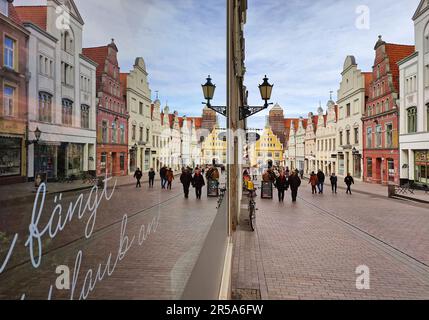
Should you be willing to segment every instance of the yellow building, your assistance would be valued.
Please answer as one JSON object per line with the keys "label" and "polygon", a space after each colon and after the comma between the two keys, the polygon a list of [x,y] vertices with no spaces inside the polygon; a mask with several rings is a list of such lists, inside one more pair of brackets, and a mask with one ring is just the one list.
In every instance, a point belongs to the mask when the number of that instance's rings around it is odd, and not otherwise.
{"label": "yellow building", "polygon": [[227,164],[227,147],[226,130],[219,128],[214,128],[202,144],[202,160],[203,158],[202,164],[212,164],[214,159],[217,164]]}
{"label": "yellow building", "polygon": [[260,134],[260,139],[255,143],[255,147],[249,149],[249,153],[252,167],[256,166],[261,167],[267,164],[268,161],[272,160],[274,165],[279,166],[283,166],[283,159],[284,149],[283,145],[280,140],[273,132],[270,126],[266,126],[264,130]]}

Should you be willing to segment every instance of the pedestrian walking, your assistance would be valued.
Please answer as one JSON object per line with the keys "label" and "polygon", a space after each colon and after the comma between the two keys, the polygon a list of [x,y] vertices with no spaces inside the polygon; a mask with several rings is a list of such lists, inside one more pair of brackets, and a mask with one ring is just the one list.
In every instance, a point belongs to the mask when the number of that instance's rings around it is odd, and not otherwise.
{"label": "pedestrian walking", "polygon": [[140,181],[143,175],[142,170],[141,172],[140,168],[137,168],[136,172],[135,170],[134,178],[135,178],[137,182],[136,184],[136,188],[141,188],[141,183]]}
{"label": "pedestrian walking", "polygon": [[347,189],[346,193],[352,195],[351,185],[354,184],[354,180],[350,173],[349,172],[344,180],[345,183],[347,187]]}
{"label": "pedestrian walking", "polygon": [[299,176],[299,171],[297,170],[293,172],[292,173],[289,179],[289,185],[291,190],[292,196],[292,202],[296,202],[299,188],[301,185],[301,180]]}
{"label": "pedestrian walking", "polygon": [[172,169],[170,167],[167,171],[166,177],[167,181],[167,189],[170,190],[172,189],[172,183],[174,179],[174,173]]}
{"label": "pedestrian walking", "polygon": [[282,170],[279,176],[276,180],[275,185],[278,191],[278,194],[279,202],[284,202],[285,192],[286,191],[287,191],[289,187],[289,183],[288,180],[283,171]]}
{"label": "pedestrian walking", "polygon": [[196,172],[192,180],[192,186],[195,188],[196,192],[196,197],[199,201],[201,199],[202,195],[202,189],[205,185],[204,177],[203,176],[200,171],[196,171]]}
{"label": "pedestrian walking", "polygon": [[314,173],[316,172],[312,172],[310,176],[309,183],[310,185],[311,183],[312,191],[312,195],[317,194],[318,178],[318,176]]}
{"label": "pedestrian walking", "polygon": [[164,165],[160,170],[161,186],[162,189],[166,189],[167,173],[167,169]]}
{"label": "pedestrian walking", "polygon": [[185,198],[188,199],[189,197],[189,192],[190,186],[192,182],[192,175],[190,171],[188,170],[183,170],[180,179],[181,184],[182,182]]}
{"label": "pedestrian walking", "polygon": [[332,173],[331,177],[330,178],[331,185],[332,189],[332,193],[333,193],[337,194],[338,178],[335,173]]}
{"label": "pedestrian walking", "polygon": [[318,181],[318,186],[319,194],[323,194],[324,193],[324,189],[325,177],[326,179],[325,175],[322,170],[319,170],[317,175]]}
{"label": "pedestrian walking", "polygon": [[149,180],[149,188],[153,188],[154,186],[154,182],[156,173],[155,172],[153,168],[151,168],[148,174]]}

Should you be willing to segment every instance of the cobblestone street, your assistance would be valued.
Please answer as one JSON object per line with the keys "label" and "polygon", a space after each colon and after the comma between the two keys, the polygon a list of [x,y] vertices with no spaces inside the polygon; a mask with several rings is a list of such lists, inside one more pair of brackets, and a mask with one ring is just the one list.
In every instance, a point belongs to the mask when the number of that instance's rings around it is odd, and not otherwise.
{"label": "cobblestone street", "polygon": [[[280,204],[276,201],[258,199],[257,230],[252,234],[244,225],[235,235],[235,247],[233,267],[233,289],[237,291],[248,289],[259,290],[263,299],[429,299],[429,213],[428,206],[410,204],[380,196],[357,193],[348,197],[342,189],[336,196],[327,191],[323,196],[313,196],[304,181],[297,204],[292,204],[289,194],[284,204]],[[369,266],[370,274],[370,290],[356,290],[357,266]]]}
{"label": "cobblestone street", "polygon": [[[104,270],[108,264],[110,277],[106,272],[102,281],[96,281],[94,288],[88,294],[88,299],[180,299],[182,293],[216,213],[216,200],[205,197],[198,203],[192,189],[190,199],[184,200],[181,186],[178,182],[174,183],[171,191],[161,191],[158,181],[154,189],[148,189],[145,184],[141,190],[131,186],[119,186],[110,201],[103,201],[99,208],[93,234],[89,239],[85,239],[85,229],[89,219],[85,217],[81,222],[76,218],[55,238],[43,237],[43,255],[40,268],[34,269],[29,260],[29,249],[24,247],[28,236],[28,227],[31,218],[32,202],[18,204],[12,207],[3,208],[0,223],[0,230],[7,230],[7,237],[2,239],[2,260],[6,255],[5,250],[9,248],[12,235],[16,232],[20,235],[13,256],[4,273],[0,275],[0,299],[18,299],[24,294],[27,299],[47,299],[50,286],[54,286],[52,299],[70,299],[72,294],[71,290],[61,291],[55,290],[55,282],[58,276],[55,272],[58,265],[67,265],[76,281],[73,299],[79,299],[90,283],[94,283],[98,269]],[[47,223],[52,209],[52,205],[46,205],[40,224]],[[70,201],[75,201],[79,193],[69,193],[62,200],[64,206]],[[121,227],[124,214],[128,217],[124,237],[121,237]],[[79,251],[82,251],[80,268],[75,268]],[[89,191],[84,191],[85,200]],[[129,250],[123,249],[130,244]]]}

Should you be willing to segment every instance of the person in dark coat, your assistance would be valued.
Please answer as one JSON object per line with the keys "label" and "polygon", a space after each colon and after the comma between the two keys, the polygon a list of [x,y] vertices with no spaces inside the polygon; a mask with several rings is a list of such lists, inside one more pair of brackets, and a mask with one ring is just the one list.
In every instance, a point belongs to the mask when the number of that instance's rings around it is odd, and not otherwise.
{"label": "person in dark coat", "polygon": [[295,202],[297,201],[298,190],[301,185],[301,180],[299,176],[299,171],[294,171],[290,177],[289,178],[289,185],[291,190],[292,196],[292,201]]}
{"label": "person in dark coat", "polygon": [[152,168],[151,168],[148,174],[149,180],[149,188],[153,188],[154,187],[155,173],[154,169]]}
{"label": "person in dark coat", "polygon": [[192,186],[195,188],[196,192],[196,198],[200,200],[202,196],[202,189],[205,185],[205,181],[203,176],[200,171],[197,171],[194,176],[192,180]]}
{"label": "person in dark coat", "polygon": [[325,178],[326,178],[324,173],[320,170],[319,169],[317,176],[318,180],[318,184],[319,194],[323,194],[324,190],[324,188]]}
{"label": "person in dark coat", "polygon": [[283,171],[282,171],[279,176],[276,180],[275,185],[278,191],[279,202],[284,202],[285,192],[289,188],[289,184],[288,179],[285,175]]}
{"label": "person in dark coat", "polygon": [[188,170],[183,170],[181,175],[180,178],[180,182],[182,183],[185,197],[187,200],[189,197],[189,192],[190,186],[193,180],[191,172]]}
{"label": "person in dark coat", "polygon": [[330,178],[332,188],[332,192],[336,194],[337,192],[338,182],[338,178],[335,173],[333,173]]}
{"label": "person in dark coat", "polygon": [[347,187],[347,192],[345,193],[352,195],[351,185],[354,184],[354,180],[350,173],[349,172],[344,180],[345,183]]}
{"label": "person in dark coat", "polygon": [[317,194],[318,177],[317,176],[313,171],[310,176],[309,183],[310,185],[311,183],[312,191],[312,195]]}
{"label": "person in dark coat", "polygon": [[161,185],[162,189],[166,189],[166,184],[167,180],[166,175],[167,177],[167,169],[164,165],[164,167],[162,167],[160,171]]}
{"label": "person in dark coat", "polygon": [[134,177],[137,181],[136,186],[136,188],[141,188],[141,183],[140,181],[143,175],[142,170],[141,172],[140,168],[136,168],[138,169],[135,172]]}
{"label": "person in dark coat", "polygon": [[168,190],[171,190],[172,188],[172,183],[174,179],[174,173],[172,169],[170,168],[169,168],[166,173],[167,187]]}

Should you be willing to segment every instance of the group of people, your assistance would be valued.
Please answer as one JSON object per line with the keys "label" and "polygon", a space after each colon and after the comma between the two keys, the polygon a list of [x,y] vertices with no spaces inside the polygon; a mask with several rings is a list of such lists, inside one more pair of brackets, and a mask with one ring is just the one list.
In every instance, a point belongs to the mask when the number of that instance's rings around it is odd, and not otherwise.
{"label": "group of people", "polygon": [[[301,185],[303,177],[303,172],[299,170],[294,170],[290,171],[288,167],[284,169],[280,168],[271,167],[262,174],[262,182],[270,182],[277,189],[279,202],[284,202],[285,193],[290,187],[293,202],[296,202],[299,188]],[[309,179],[309,183],[312,188],[312,194],[324,194],[324,189],[326,178],[325,174],[321,169],[316,173],[312,172]],[[347,189],[346,193],[352,195],[352,186],[355,182],[350,173],[348,173],[344,180]],[[331,183],[332,193],[336,194],[338,189],[338,178],[334,172],[329,178]],[[250,175],[246,170],[244,174],[250,180]]]}
{"label": "group of people", "polygon": [[288,169],[285,171],[281,170],[279,176],[275,180],[274,184],[278,191],[279,202],[284,202],[285,192],[291,189],[292,202],[297,202],[298,190],[302,183],[299,172],[298,170],[292,171],[292,174]]}
{"label": "group of people", "polygon": [[174,180],[174,171],[170,168],[168,168],[165,166],[160,169],[161,188],[164,190],[167,189],[167,190],[171,190],[172,188],[172,184]]}
{"label": "group of people", "polygon": [[[143,176],[143,173],[140,168],[137,168],[134,174],[134,178],[136,179],[136,188],[141,188],[141,180]],[[153,189],[155,177],[155,172],[153,168],[152,167],[148,173],[149,183],[149,187]]]}
{"label": "group of people", "polygon": [[[313,171],[310,176],[309,183],[311,185],[312,189],[312,194],[323,194],[324,192],[324,186],[326,177],[323,171],[319,170],[317,174]],[[355,183],[353,178],[349,172],[343,181],[346,185],[347,189],[346,193],[352,195],[352,193],[351,186]],[[330,177],[331,186],[332,190],[332,193],[337,194],[338,184],[338,178],[335,173],[332,173]]]}
{"label": "group of people", "polygon": [[182,173],[180,177],[180,182],[182,183],[183,187],[184,194],[186,199],[188,199],[191,185],[195,190],[196,194],[196,198],[201,201],[202,193],[202,189],[205,185],[205,181],[202,172],[202,170],[197,167],[193,176],[192,172],[192,168],[186,168],[182,169]]}

